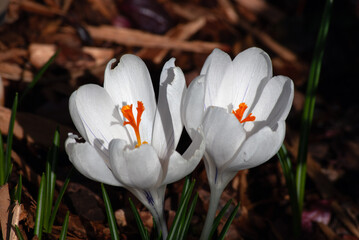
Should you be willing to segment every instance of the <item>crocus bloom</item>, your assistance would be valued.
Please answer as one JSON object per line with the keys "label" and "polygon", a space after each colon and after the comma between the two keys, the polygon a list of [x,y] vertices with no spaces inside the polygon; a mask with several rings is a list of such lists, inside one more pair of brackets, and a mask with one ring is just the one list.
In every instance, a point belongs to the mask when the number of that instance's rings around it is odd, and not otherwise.
{"label": "crocus bloom", "polygon": [[[233,61],[227,54],[216,48],[207,59],[199,76],[191,82],[183,102],[184,107],[182,115],[186,129],[195,129],[202,124],[206,145],[204,157],[205,166],[211,190],[211,203],[202,235],[202,239],[207,239],[220,196],[226,186],[233,178],[239,170],[255,167],[269,160],[279,149],[284,139],[285,133],[285,120],[291,108],[293,97],[293,83],[288,77],[282,76],[272,77],[272,67],[270,58],[263,50],[256,48],[250,48],[237,55]],[[188,130],[190,136],[194,137],[191,130]]]}
{"label": "crocus bloom", "polygon": [[157,106],[151,80],[147,67],[141,59],[133,55],[124,55],[117,66],[113,70],[111,67],[115,60],[111,60],[108,64],[105,73],[104,88],[93,84],[84,85],[71,95],[69,106],[72,119],[77,129],[86,142],[81,142],[76,135],[70,134],[65,144],[67,153],[71,161],[80,173],[91,179],[111,185],[124,187],[130,191],[150,210],[165,239],[167,233],[167,229],[163,213],[163,204],[166,185],[182,178],[194,170],[202,157],[205,146],[201,132],[197,132],[191,145],[182,156],[175,150],[179,140],[183,127],[180,110],[182,97],[186,90],[185,80],[181,69],[174,66],[174,59],[169,60],[164,66],[161,74],[158,104]]}

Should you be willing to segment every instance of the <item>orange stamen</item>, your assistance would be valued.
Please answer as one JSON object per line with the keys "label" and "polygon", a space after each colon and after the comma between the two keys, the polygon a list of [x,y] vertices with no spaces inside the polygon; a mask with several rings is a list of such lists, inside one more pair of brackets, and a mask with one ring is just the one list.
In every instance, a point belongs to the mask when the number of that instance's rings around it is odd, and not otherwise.
{"label": "orange stamen", "polygon": [[141,121],[141,117],[143,112],[145,109],[143,104],[141,101],[137,101],[137,123],[136,121],[133,114],[132,109],[132,104],[130,105],[123,106],[121,109],[121,111],[123,115],[128,121],[124,121],[124,126],[128,124],[130,124],[133,128],[135,132],[137,140],[137,145],[135,146],[136,148],[140,146],[142,144],[147,144],[147,142],[141,142],[140,134],[139,130],[139,126]]}
{"label": "orange stamen", "polygon": [[255,120],[255,116],[252,116],[252,113],[248,113],[250,114],[245,118],[242,121],[243,115],[245,111],[248,107],[245,103],[240,103],[239,106],[240,107],[236,110],[232,110],[232,112],[236,117],[239,121],[241,123],[242,123],[250,121],[254,121]]}

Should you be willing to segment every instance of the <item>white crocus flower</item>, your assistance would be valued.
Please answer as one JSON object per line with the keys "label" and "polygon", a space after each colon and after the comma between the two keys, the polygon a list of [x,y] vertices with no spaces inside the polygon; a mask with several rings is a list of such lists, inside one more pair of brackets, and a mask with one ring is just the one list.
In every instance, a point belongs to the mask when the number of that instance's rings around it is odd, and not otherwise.
{"label": "white crocus flower", "polygon": [[270,58],[263,50],[256,48],[250,48],[237,55],[233,61],[227,54],[220,50],[215,49],[206,61],[199,76],[191,82],[183,102],[183,107],[182,117],[186,128],[193,139],[194,135],[190,129],[195,129],[202,124],[206,145],[204,157],[205,166],[211,190],[210,206],[201,239],[207,239],[213,220],[219,199],[225,187],[233,178],[239,170],[255,167],[269,160],[279,149],[284,139],[285,133],[285,120],[291,108],[293,97],[293,85],[292,80],[284,76],[278,76],[272,77],[272,67]]}
{"label": "white crocus flower", "polygon": [[[197,131],[191,145],[182,156],[175,150],[183,128],[180,112],[181,101],[186,89],[184,76],[180,68],[174,66],[174,59],[169,60],[164,66],[161,74],[158,104],[157,106],[150,76],[144,63],[139,57],[132,55],[124,55],[115,69],[110,69],[115,60],[111,60],[108,64],[105,73],[104,88],[93,84],[84,85],[71,95],[69,104],[71,117],[77,129],[86,142],[81,142],[76,135],[70,134],[65,144],[67,153],[71,161],[80,173],[91,179],[111,185],[124,187],[133,193],[151,212],[165,239],[168,234],[163,212],[163,204],[166,185],[182,178],[192,172],[199,162],[204,152],[205,144],[201,132]],[[135,110],[132,106],[137,106]]]}

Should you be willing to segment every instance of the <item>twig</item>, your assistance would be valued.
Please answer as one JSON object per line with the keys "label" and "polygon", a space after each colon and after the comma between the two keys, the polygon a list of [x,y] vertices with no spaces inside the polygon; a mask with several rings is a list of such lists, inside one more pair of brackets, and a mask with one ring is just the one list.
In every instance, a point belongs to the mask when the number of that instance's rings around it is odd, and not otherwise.
{"label": "twig", "polygon": [[229,46],[224,44],[218,43],[199,41],[186,41],[170,39],[169,37],[148,33],[137,30],[121,28],[118,28],[110,26],[104,26],[98,27],[88,26],[87,30],[88,30],[93,39],[97,40],[101,40],[113,42],[124,45],[129,46],[145,47],[154,48],[173,49],[186,51],[200,53],[207,53],[211,52],[215,48],[219,48],[228,52]]}

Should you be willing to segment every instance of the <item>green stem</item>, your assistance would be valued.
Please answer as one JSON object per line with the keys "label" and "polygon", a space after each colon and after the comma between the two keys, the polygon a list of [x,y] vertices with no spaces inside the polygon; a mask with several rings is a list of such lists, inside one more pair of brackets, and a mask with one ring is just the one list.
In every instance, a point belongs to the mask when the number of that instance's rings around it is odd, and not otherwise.
{"label": "green stem", "polygon": [[212,229],[212,227],[216,213],[217,208],[220,200],[220,198],[225,187],[225,186],[214,184],[214,185],[211,189],[210,202],[209,207],[204,225],[200,239],[201,240],[206,240],[208,239]]}
{"label": "green stem", "polygon": [[[162,233],[163,240],[167,239],[168,233],[167,225],[165,220],[164,211],[163,205],[162,198],[159,198],[162,200],[160,201],[159,202],[157,198],[153,198],[154,201],[152,202],[153,204],[148,203],[150,202],[142,202],[151,213],[156,224],[158,233],[160,236]],[[153,197],[153,192],[151,194]]]}

